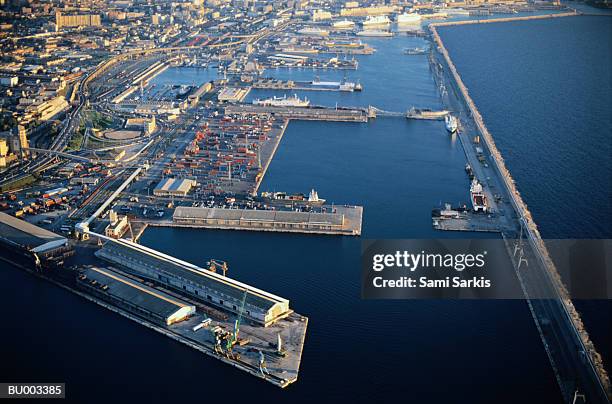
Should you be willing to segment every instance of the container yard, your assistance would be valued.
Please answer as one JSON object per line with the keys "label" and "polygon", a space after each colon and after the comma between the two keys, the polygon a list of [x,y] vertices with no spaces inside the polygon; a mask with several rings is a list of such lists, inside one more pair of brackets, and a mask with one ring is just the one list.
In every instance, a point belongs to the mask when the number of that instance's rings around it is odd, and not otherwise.
{"label": "container yard", "polygon": [[197,195],[204,196],[211,194],[251,194],[255,193],[283,135],[287,124],[286,120],[276,118],[268,114],[241,116],[234,114],[226,114],[225,116],[213,117],[196,130],[194,137],[185,148],[181,156],[166,163],[163,175],[178,178],[192,178],[198,183],[194,191]]}

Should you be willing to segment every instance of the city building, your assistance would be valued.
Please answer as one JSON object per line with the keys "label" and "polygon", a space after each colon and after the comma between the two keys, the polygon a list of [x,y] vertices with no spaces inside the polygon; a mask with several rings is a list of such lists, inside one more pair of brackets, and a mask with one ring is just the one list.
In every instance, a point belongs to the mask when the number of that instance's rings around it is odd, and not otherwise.
{"label": "city building", "polygon": [[101,19],[99,14],[63,14],[60,10],[56,10],[56,30],[60,31],[59,30],[64,27],[74,27],[101,26]]}

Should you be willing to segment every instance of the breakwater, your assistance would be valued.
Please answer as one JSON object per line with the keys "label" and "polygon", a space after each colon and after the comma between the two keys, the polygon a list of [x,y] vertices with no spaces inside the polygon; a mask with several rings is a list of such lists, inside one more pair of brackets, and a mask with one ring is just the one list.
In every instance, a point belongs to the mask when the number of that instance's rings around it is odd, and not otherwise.
{"label": "breakwater", "polygon": [[[495,170],[501,179],[510,202],[518,217],[518,221],[521,229],[517,244],[521,244],[524,235],[531,250],[533,261],[529,264],[535,264],[542,269],[542,276],[537,279],[531,275],[526,275],[520,272],[521,259],[517,263],[517,273],[521,282],[529,284],[525,288],[527,301],[531,308],[530,298],[534,297],[534,291],[538,288],[550,288],[559,304],[559,322],[567,327],[569,334],[575,336],[576,348],[570,344],[566,347],[569,353],[573,349],[578,349],[586,360],[585,366],[597,377],[597,382],[604,393],[610,396],[610,385],[608,376],[603,366],[600,356],[586,331],[579,314],[576,310],[569,294],[551,258],[528,208],[522,198],[510,173],[506,167],[505,162],[483,120],[437,31],[439,27],[446,26],[555,18],[580,15],[578,12],[571,12],[538,16],[516,17],[487,20],[476,20],[440,23],[430,24],[431,35],[437,45],[438,49],[447,66],[454,85],[458,89],[469,115],[491,156]],[[512,234],[504,234],[504,238],[509,241],[518,238]],[[564,391],[564,395],[568,398],[569,391]],[[537,327],[539,319],[534,315]],[[551,361],[555,369],[555,362],[551,356]],[[513,248],[516,257],[517,248]]]}

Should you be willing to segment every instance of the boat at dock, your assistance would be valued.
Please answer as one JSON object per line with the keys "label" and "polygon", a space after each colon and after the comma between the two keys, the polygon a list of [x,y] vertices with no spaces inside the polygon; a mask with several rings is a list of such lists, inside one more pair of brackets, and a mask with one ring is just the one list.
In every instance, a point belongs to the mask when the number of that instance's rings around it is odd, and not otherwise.
{"label": "boat at dock", "polygon": [[409,119],[440,120],[445,118],[444,117],[448,115],[450,111],[444,110],[437,111],[427,108],[418,108],[412,107],[407,112],[406,117]]}
{"label": "boat at dock", "polygon": [[377,27],[390,25],[391,21],[386,15],[381,15],[383,16],[368,16],[366,20],[362,23],[362,25],[365,29],[373,27]]}
{"label": "boat at dock", "polygon": [[417,13],[406,13],[398,15],[397,19],[397,23],[400,24],[412,24],[417,23],[421,21],[421,16]]}
{"label": "boat at dock", "polygon": [[457,131],[458,127],[458,119],[450,114],[449,114],[445,116],[445,124],[446,128],[450,133],[454,133]]}
{"label": "boat at dock", "polygon": [[356,33],[356,35],[360,36],[371,37],[389,37],[393,36],[393,33],[388,31],[378,30],[364,30]]}
{"label": "boat at dock", "polygon": [[338,89],[338,91],[349,92],[358,91],[362,91],[362,86],[360,83],[348,82],[345,77],[341,82],[327,81],[320,81],[318,77],[311,82],[309,84],[316,88],[325,88]]}
{"label": "boat at dock", "polygon": [[477,213],[477,212],[481,212],[485,213],[489,210],[488,205],[487,197],[484,193],[482,185],[476,178],[473,178],[471,183],[470,190],[470,194],[471,200],[473,207],[473,211]]}
{"label": "boat at dock", "polygon": [[468,175],[471,181],[474,177],[474,175],[473,170],[470,164],[468,163],[466,163],[465,170]]}
{"label": "boat at dock", "polygon": [[256,98],[253,102],[254,105],[268,106],[291,107],[306,107],[310,105],[310,102],[307,98],[301,99],[296,95],[288,98],[286,95],[282,97],[274,97],[261,100]]}
{"label": "boat at dock", "polygon": [[324,204],[326,200],[319,198],[317,191],[314,189],[312,189],[307,197],[304,193],[288,194],[285,192],[261,192],[261,198],[265,200],[273,201],[288,202],[302,204],[314,205],[316,206]]}
{"label": "boat at dock", "polygon": [[348,29],[353,28],[355,24],[353,21],[347,20],[346,19],[344,20],[338,21],[333,23],[332,26],[335,29]]}
{"label": "boat at dock", "polygon": [[408,48],[404,50],[404,54],[407,55],[422,55],[427,53],[427,48],[423,47],[416,47],[414,48]]}

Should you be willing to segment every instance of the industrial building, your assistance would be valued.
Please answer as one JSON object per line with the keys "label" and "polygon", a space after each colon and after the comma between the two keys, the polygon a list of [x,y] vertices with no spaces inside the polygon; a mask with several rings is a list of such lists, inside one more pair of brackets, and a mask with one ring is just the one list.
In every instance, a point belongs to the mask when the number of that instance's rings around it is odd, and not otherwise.
{"label": "industrial building", "polygon": [[139,316],[161,325],[170,325],[186,319],[195,313],[195,307],[174,297],[107,269],[91,267],[84,269],[77,278],[77,285],[92,295]]}
{"label": "industrial building", "polygon": [[288,300],[178,259],[129,241],[121,239],[117,240],[108,239],[104,247],[95,253],[98,257],[125,268],[137,276],[149,279],[169,288],[174,289],[213,306],[219,307],[234,313],[238,312],[244,298],[245,303],[243,316],[259,324],[267,326],[291,314]]}
{"label": "industrial building", "polygon": [[306,230],[310,229],[319,231],[342,232],[345,219],[344,215],[340,213],[299,212],[293,211],[238,209],[204,208],[179,206],[174,210],[173,221],[178,224],[187,224],[215,226],[229,226],[247,228],[255,228],[264,229],[269,228],[291,230]]}
{"label": "industrial building", "polygon": [[44,266],[62,261],[66,257],[72,254],[72,250],[68,243],[67,238],[54,233],[7,214],[0,212],[0,242],[7,250],[31,257],[35,261],[37,265]]}
{"label": "industrial building", "polygon": [[187,194],[195,184],[194,180],[187,179],[167,178],[163,178],[155,188],[153,192],[154,196],[186,196]]}
{"label": "industrial building", "polygon": [[101,18],[99,14],[91,14],[87,13],[79,14],[64,14],[58,10],[56,12],[56,30],[60,31],[59,30],[63,27],[69,27],[92,26],[101,26]]}
{"label": "industrial building", "polygon": [[109,223],[105,229],[105,234],[107,237],[118,238],[122,237],[128,229],[129,227],[128,219],[126,215],[119,215],[112,209],[109,214]]}

